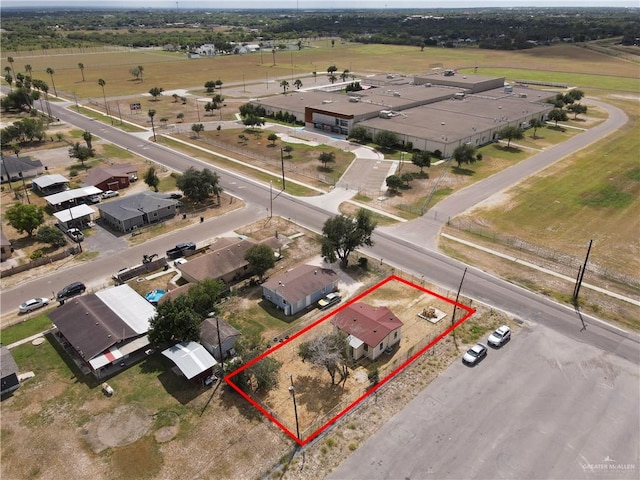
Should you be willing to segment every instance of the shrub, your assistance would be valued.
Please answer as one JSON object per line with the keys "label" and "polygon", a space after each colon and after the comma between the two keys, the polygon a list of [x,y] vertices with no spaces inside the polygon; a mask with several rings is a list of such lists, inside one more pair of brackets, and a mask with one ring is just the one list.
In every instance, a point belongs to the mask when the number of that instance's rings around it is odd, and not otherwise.
{"label": "shrub", "polygon": [[43,251],[40,249],[38,249],[31,253],[30,258],[32,260],[36,260],[42,258],[44,255]]}

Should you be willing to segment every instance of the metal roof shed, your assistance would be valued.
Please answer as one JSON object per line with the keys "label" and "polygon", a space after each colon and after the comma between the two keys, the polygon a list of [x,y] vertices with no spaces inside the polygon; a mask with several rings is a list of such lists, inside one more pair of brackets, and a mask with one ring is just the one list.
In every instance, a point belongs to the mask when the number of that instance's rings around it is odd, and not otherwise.
{"label": "metal roof shed", "polygon": [[177,366],[187,379],[191,380],[205,373],[210,375],[212,367],[218,363],[213,356],[201,345],[195,342],[190,341],[180,343],[163,351],[162,354],[176,364]]}

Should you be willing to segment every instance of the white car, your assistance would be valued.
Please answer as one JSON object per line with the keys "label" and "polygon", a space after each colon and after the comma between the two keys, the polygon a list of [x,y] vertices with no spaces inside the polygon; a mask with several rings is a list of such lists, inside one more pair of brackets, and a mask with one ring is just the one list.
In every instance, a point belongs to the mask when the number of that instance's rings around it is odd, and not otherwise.
{"label": "white car", "polygon": [[109,190],[102,192],[102,197],[103,199],[115,197],[119,195],[119,192],[117,191]]}
{"label": "white car", "polygon": [[33,298],[26,301],[20,305],[19,310],[20,313],[27,313],[36,310],[45,306],[49,304],[49,299],[42,297],[36,297],[38,298]]}
{"label": "white car", "polygon": [[510,338],[511,333],[510,328],[506,325],[502,325],[495,330],[488,338],[488,343],[492,346],[498,348],[505,344]]}
{"label": "white car", "polygon": [[470,365],[474,365],[480,362],[487,354],[487,346],[481,343],[478,343],[472,347],[464,354],[463,359],[463,363]]}
{"label": "white car", "polygon": [[323,310],[328,308],[340,302],[342,297],[336,293],[330,293],[323,298],[319,300],[317,304],[319,309]]}
{"label": "white car", "polygon": [[77,228],[69,228],[66,233],[73,240],[78,243],[84,240],[84,236],[82,232],[82,231]]}

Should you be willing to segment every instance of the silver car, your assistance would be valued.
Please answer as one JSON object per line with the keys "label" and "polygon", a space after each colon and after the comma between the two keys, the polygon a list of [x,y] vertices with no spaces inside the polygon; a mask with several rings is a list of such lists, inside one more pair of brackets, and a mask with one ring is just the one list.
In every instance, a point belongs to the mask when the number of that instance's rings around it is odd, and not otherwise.
{"label": "silver car", "polygon": [[19,306],[19,313],[27,313],[36,310],[45,306],[49,304],[49,299],[42,297],[36,297],[38,298],[33,298],[26,301]]}
{"label": "silver car", "polygon": [[487,346],[481,343],[478,343],[472,347],[464,354],[463,359],[463,363],[470,365],[475,365],[481,361],[487,354]]}

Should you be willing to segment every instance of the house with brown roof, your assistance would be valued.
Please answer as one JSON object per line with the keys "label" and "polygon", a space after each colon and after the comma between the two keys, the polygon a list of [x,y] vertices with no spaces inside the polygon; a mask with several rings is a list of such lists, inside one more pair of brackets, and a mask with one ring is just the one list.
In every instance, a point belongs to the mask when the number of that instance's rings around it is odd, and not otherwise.
{"label": "house with brown roof", "polygon": [[116,191],[128,187],[131,181],[137,180],[137,168],[131,164],[124,164],[120,165],[115,165],[107,167],[96,167],[89,170],[83,186],[93,186],[98,188],[103,191],[112,190]]}
{"label": "house with brown roof", "polygon": [[374,307],[361,302],[357,302],[344,308],[337,313],[332,320],[333,325],[340,331],[348,335],[347,339],[352,359],[357,360],[364,356],[373,361],[381,355],[388,347],[392,347],[400,342],[402,322],[387,306]]}
{"label": "house with brown roof", "polygon": [[102,290],[94,294],[79,296],[67,301],[50,314],[50,319],[56,328],[55,335],[79,367],[86,373],[91,373],[99,379],[113,374],[146,355],[149,345],[147,334],[150,320],[155,314],[155,308],[127,284]]}
{"label": "house with brown roof", "polygon": [[261,242],[257,242],[250,238],[231,238],[225,237],[217,240],[211,247],[210,252],[187,262],[176,267],[187,281],[194,282],[210,278],[221,280],[228,284],[237,281],[250,275],[251,271],[249,264],[244,257],[247,250],[260,243],[264,243],[273,247],[272,239],[266,239]]}
{"label": "house with brown roof", "polygon": [[263,297],[284,311],[285,315],[293,315],[316,303],[320,299],[329,293],[337,290],[338,274],[333,270],[305,264],[268,280],[262,284],[263,290]]}
{"label": "house with brown roof", "polygon": [[[206,318],[202,323],[200,327],[200,344],[218,361],[234,356],[234,347],[237,340],[241,333],[223,319],[217,318]],[[222,355],[220,355],[220,347],[222,350]]]}

